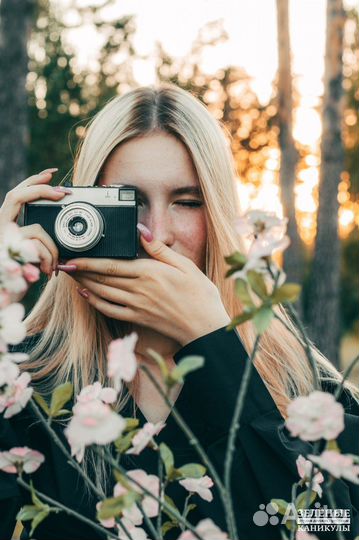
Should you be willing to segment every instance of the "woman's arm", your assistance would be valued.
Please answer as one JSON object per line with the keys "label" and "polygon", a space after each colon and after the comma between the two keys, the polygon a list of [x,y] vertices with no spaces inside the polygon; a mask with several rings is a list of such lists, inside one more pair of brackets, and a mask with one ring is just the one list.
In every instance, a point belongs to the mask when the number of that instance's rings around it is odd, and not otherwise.
{"label": "woman's arm", "polygon": [[[284,425],[284,420],[257,370],[253,368],[252,373],[236,439],[232,473],[232,492],[238,527],[239,537],[248,540],[280,540],[278,528],[269,523],[259,526],[254,521],[254,514],[274,498],[280,498],[290,502],[292,485],[299,480],[296,463],[299,454],[306,455],[313,452],[312,444],[290,436]],[[188,355],[199,355],[205,358],[204,367],[188,375],[180,396],[175,405],[207,451],[222,477],[227,446],[228,434],[239,389],[248,357],[236,331],[228,331],[223,327],[186,345],[174,357],[176,363]],[[344,432],[338,437],[338,443],[343,453],[359,454],[359,420],[354,402],[346,393],[343,397],[343,404],[346,408]],[[359,531],[353,529],[358,526],[359,488],[351,483],[336,479],[333,489],[338,508],[349,508],[351,512],[351,530],[347,537],[354,538]],[[211,516],[211,505],[202,500],[197,502],[207,514]],[[317,536],[324,539],[335,538],[335,534],[317,532]],[[321,505],[329,503],[324,498],[319,500]],[[226,526],[219,521],[218,525]]]}

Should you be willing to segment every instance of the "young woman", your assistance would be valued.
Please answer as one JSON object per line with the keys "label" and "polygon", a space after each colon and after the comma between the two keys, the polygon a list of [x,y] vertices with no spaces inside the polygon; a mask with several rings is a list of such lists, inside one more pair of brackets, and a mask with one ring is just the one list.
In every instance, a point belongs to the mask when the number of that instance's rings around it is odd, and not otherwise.
{"label": "young woman", "polygon": [[[160,383],[160,376],[155,364],[146,356],[146,349],[151,348],[162,354],[171,368],[184,356],[196,354],[205,357],[204,367],[188,376],[183,387],[177,385],[170,396],[222,475],[229,426],[248,354],[252,349],[256,333],[250,321],[229,332],[225,329],[232,317],[243,310],[233,290],[233,281],[224,278],[227,267],[223,257],[238,249],[244,250],[232,225],[239,210],[230,148],[223,131],[201,103],[188,93],[171,85],[158,88],[140,88],[110,101],[91,121],[75,162],[73,180],[74,186],[124,184],[136,186],[140,195],[139,226],[141,233],[141,251],[137,260],[121,260],[78,258],[59,265],[57,246],[39,225],[23,227],[24,235],[36,242],[41,257],[41,270],[51,277],[26,321],[28,334],[25,343],[15,349],[30,352],[30,362],[22,368],[31,371],[35,386],[45,395],[63,381],[72,380],[76,393],[97,380],[107,386],[106,353],[111,339],[136,331],[139,337],[136,347],[137,360],[148,367]],[[290,501],[292,484],[299,479],[295,461],[299,454],[310,453],[311,444],[289,438],[283,426],[287,406],[294,397],[308,394],[313,388],[312,374],[303,350],[293,335],[275,319],[261,341],[236,442],[232,487],[239,537],[243,540],[280,540],[279,528],[270,523],[260,526],[253,521],[253,514],[276,497]],[[61,452],[27,409],[1,424],[0,443],[1,449],[25,445],[45,453],[46,461],[32,477],[37,489],[88,517],[94,517],[96,501],[86,490],[82,478],[67,463]],[[140,423],[166,421],[166,426],[157,437],[174,451],[177,466],[198,461],[198,456],[175,423],[167,407],[140,369],[133,383],[124,388],[116,409],[124,416],[138,416]],[[9,192],[0,211],[0,223],[16,220],[22,204],[40,198],[61,201],[66,191],[48,186],[54,171],[50,169],[27,179]],[[87,526],[63,514],[51,514],[36,530],[37,540],[88,540],[102,537]],[[11,538],[17,510],[30,499],[9,474],[0,476],[0,540]],[[349,386],[341,398],[346,410],[347,427],[339,438],[342,452],[359,453],[353,427],[358,414],[356,390]],[[223,530],[227,530],[219,494],[214,489],[214,500],[209,503],[195,495],[196,508],[188,515],[193,524],[208,516]],[[101,462],[88,451],[84,465],[103,491],[112,494],[112,475]],[[129,470],[140,468],[157,475],[157,455],[149,449],[138,455],[124,455],[120,462]],[[352,484],[338,480],[335,485],[338,508],[351,508],[353,527],[358,499]],[[341,376],[313,346],[313,351],[325,390],[333,391]],[[167,491],[181,511],[187,492],[177,483],[172,483]],[[167,538],[176,539],[180,530],[172,528]],[[65,441],[61,425],[54,424],[60,438]],[[282,309],[281,316],[296,331]]]}

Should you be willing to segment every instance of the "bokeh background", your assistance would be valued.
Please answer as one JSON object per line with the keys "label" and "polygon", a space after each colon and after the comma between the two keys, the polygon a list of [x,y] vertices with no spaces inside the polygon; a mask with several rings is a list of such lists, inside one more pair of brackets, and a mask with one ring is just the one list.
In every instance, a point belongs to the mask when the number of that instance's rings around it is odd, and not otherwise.
{"label": "bokeh background", "polygon": [[[359,143],[358,116],[359,44],[357,3],[352,0],[111,0],[0,0],[0,204],[7,191],[28,176],[51,166],[60,167],[54,183],[70,179],[76,146],[84,136],[87,122],[110,98],[137,86],[169,81],[189,90],[206,104],[213,115],[223,123],[231,137],[237,172],[237,184],[243,210],[250,207],[269,210],[289,217],[289,231],[292,241],[283,261],[289,279],[303,284],[302,302],[298,305],[310,335],[322,351],[338,366],[344,367],[357,352],[359,319],[358,304]],[[29,308],[38,291],[29,300]]]}

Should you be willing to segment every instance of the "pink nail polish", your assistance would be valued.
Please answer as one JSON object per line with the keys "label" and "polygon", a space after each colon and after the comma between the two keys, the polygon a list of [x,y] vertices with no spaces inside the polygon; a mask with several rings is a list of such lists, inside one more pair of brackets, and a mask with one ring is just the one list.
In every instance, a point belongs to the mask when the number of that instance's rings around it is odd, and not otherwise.
{"label": "pink nail polish", "polygon": [[77,287],[76,289],[77,291],[80,295],[81,296],[86,299],[90,298],[89,297],[89,295],[86,289],[81,289]]}
{"label": "pink nail polish", "polygon": [[137,229],[139,230],[143,237],[147,242],[151,242],[153,240],[153,236],[151,232],[144,224],[140,223],[137,224]]}
{"label": "pink nail polish", "polygon": [[66,272],[73,272],[77,270],[77,266],[73,264],[65,265],[67,264],[59,264],[56,266],[56,270],[58,270]]}
{"label": "pink nail polish", "polygon": [[73,191],[69,188],[62,186],[55,186],[57,187],[53,187],[53,190],[57,192],[69,194],[73,193]]}

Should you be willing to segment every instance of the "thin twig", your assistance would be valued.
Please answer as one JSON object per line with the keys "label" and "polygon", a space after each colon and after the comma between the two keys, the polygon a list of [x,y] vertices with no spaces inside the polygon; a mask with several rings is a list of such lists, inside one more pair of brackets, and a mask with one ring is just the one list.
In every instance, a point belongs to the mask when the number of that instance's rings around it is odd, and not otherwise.
{"label": "thin twig", "polygon": [[189,444],[193,446],[210,472],[214,481],[217,485],[219,492],[225,511],[227,526],[232,540],[236,540],[233,529],[231,525],[231,509],[229,508],[228,499],[225,488],[215,468],[199,441],[175,407],[173,402],[168,398],[146,365],[141,365],[140,367],[147,375],[163,399],[170,409],[172,415],[177,424],[185,434],[189,440]]}
{"label": "thin twig", "polygon": [[[88,518],[67,507],[61,503],[42,493],[35,489],[36,494],[39,498],[56,507],[60,509],[69,515],[85,523],[93,528],[102,534],[104,534],[108,537],[118,540],[118,536],[113,533],[109,530],[95,523]],[[32,492],[31,486],[25,482],[22,478],[18,477],[17,481],[22,487],[30,492]]]}
{"label": "thin twig", "polygon": [[91,480],[87,476],[83,469],[71,455],[66,448],[54,430],[51,426],[49,426],[36,403],[32,397],[29,403],[38,418],[46,429],[52,439],[55,443],[60,449],[68,460],[69,465],[73,467],[80,475],[85,481],[97,496],[102,500],[103,498],[102,494]]}
{"label": "thin twig", "polygon": [[335,395],[335,399],[338,400],[342,393],[344,388],[344,384],[345,382],[348,378],[356,364],[359,360],[359,355],[358,354],[352,361],[346,369],[343,374],[343,378],[340,385],[337,389],[334,395]]}
{"label": "thin twig", "polygon": [[162,503],[163,507],[174,517],[185,525],[187,529],[191,530],[195,537],[199,540],[204,540],[198,533],[193,526],[189,521],[182,517],[180,513],[165,501],[166,500],[161,501],[160,498],[155,495],[139,482],[133,478],[128,476],[128,472],[119,464],[113,458],[111,454],[107,450],[103,457],[114,469],[118,470],[121,474],[125,476],[128,481],[134,484],[141,489],[142,492],[146,495],[157,501],[160,505]]}
{"label": "thin twig", "polygon": [[244,405],[245,399],[248,389],[253,366],[253,362],[259,345],[260,338],[260,334],[257,334],[253,349],[249,358],[247,358],[244,373],[238,393],[233,416],[230,428],[225,458],[224,481],[226,491],[229,503],[231,507],[231,517],[233,525],[234,539],[237,540],[238,536],[233,509],[233,503],[231,495],[231,469],[234,455],[236,434],[240,426],[240,420]]}
{"label": "thin twig", "polygon": [[151,532],[151,533],[153,536],[153,540],[158,540],[157,536],[157,532],[153,524],[150,520],[145,511],[141,503],[139,502],[137,502],[137,504],[140,510],[146,524]]}

